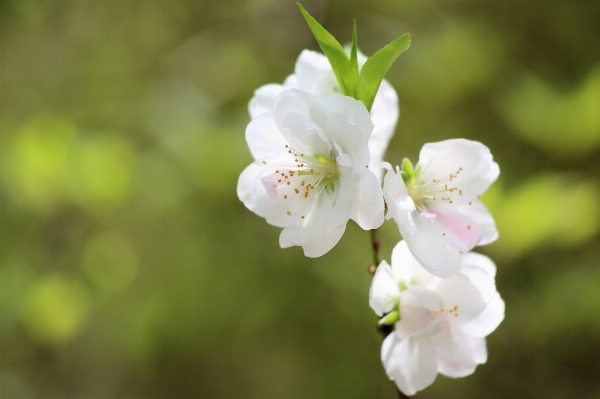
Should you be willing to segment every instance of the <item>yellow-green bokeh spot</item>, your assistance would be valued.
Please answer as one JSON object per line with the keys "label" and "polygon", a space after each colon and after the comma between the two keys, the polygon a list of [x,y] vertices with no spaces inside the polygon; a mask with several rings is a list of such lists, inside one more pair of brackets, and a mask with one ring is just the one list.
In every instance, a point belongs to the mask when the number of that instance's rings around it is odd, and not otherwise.
{"label": "yellow-green bokeh spot", "polygon": [[131,191],[136,171],[136,154],[133,147],[125,137],[109,133],[93,133],[87,134],[80,132],[71,120],[55,115],[39,115],[26,122],[18,132],[13,142],[9,144],[8,160],[4,174],[11,195],[19,205],[45,212],[65,203],[74,204],[90,212],[101,212],[112,209],[122,204],[128,197]]}
{"label": "yellow-green bokeh spot", "polygon": [[579,245],[593,237],[600,229],[600,187],[595,181],[579,179],[568,175],[542,175],[531,179],[509,193],[502,193],[499,185],[495,185],[483,196],[483,200],[494,216],[499,233],[499,240],[490,246],[489,250],[497,258],[512,259],[539,245],[552,244],[564,247],[571,247]]}
{"label": "yellow-green bokeh spot", "polygon": [[116,292],[122,290],[130,284],[136,276],[138,268],[138,257],[135,249],[128,239],[124,235],[117,232],[103,232],[89,239],[84,249],[83,258],[83,268],[86,274],[97,289],[103,292],[110,293]]}
{"label": "yellow-green bokeh spot", "polygon": [[508,123],[518,135],[554,155],[565,157],[593,152],[600,144],[600,64],[581,82],[581,84],[568,93],[561,92],[539,77],[532,74],[525,76],[517,87],[497,100],[497,107]]}
{"label": "yellow-green bokeh spot", "polygon": [[51,344],[63,344],[75,336],[81,329],[89,313],[89,297],[85,288],[81,283],[58,275],[54,275],[31,285],[25,304],[23,317],[25,326],[32,337],[41,342]]}

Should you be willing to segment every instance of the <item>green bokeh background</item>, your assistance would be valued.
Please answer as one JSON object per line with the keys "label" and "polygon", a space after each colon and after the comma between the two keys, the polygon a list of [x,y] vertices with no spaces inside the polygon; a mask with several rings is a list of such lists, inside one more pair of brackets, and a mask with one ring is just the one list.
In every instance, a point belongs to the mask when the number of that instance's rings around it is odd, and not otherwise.
{"label": "green bokeh background", "polygon": [[[35,1],[1,0],[0,9],[0,399],[305,398],[395,398],[395,393],[380,364],[376,319],[368,305],[369,235],[351,222],[339,245],[320,259],[305,259],[300,248],[279,249],[278,230],[244,208],[235,195],[236,180],[251,158],[244,139],[248,100],[259,85],[282,81],[291,71],[302,48],[318,48],[292,0],[158,1]],[[600,3],[596,1],[411,1],[305,0],[304,6],[342,42],[349,40],[352,20],[357,18],[360,49],[368,55],[405,32],[411,33],[412,44],[386,75],[399,93],[402,115],[386,159],[396,165],[406,156],[416,161],[422,143],[460,137],[482,141],[490,148],[503,173],[483,199],[496,217],[501,239],[481,250],[498,264],[497,286],[506,302],[506,319],[488,339],[489,359],[473,376],[455,381],[441,377],[417,398],[600,398]],[[381,228],[384,259],[400,237],[392,221]]]}

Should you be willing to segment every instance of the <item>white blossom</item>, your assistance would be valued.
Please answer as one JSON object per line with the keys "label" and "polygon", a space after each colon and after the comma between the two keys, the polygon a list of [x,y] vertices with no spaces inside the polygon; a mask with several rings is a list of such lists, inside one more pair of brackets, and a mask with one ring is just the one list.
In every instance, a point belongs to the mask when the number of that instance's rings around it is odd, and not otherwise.
{"label": "white blossom", "polygon": [[[287,77],[283,84],[267,84],[256,90],[248,106],[250,115],[253,118],[272,110],[275,98],[279,93],[287,89],[294,88],[309,92],[320,97],[331,95],[339,92],[339,87],[329,61],[323,54],[307,50],[303,50],[298,59],[295,66],[295,73]],[[398,97],[394,89],[387,81],[383,80],[375,98],[371,112],[371,117],[374,127],[368,142],[370,157],[369,167],[380,180],[382,172],[381,164],[390,139],[393,135],[399,115]],[[360,67],[366,58],[362,56],[363,62],[359,62]]]}
{"label": "white blossom", "polygon": [[499,174],[499,167],[493,160],[489,149],[479,142],[462,139],[453,139],[435,143],[425,144],[421,151],[419,162],[414,170],[409,161],[405,160],[402,172],[398,166],[395,172],[387,162],[383,164],[387,171],[384,180],[384,197],[388,208],[387,219],[393,218],[398,225],[401,234],[413,254],[427,270],[441,277],[447,277],[459,272],[460,252],[467,252],[476,246],[490,243],[497,239],[498,234],[492,217],[479,198],[496,179]]}
{"label": "white blossom", "polygon": [[405,241],[401,241],[393,250],[391,268],[385,261],[380,264],[373,279],[370,292],[370,306],[380,316],[395,309],[399,314],[399,320],[395,324],[395,330],[385,338],[381,351],[381,358],[387,374],[403,393],[410,396],[432,384],[438,373],[455,378],[463,377],[473,373],[477,365],[485,363],[487,359],[485,337],[495,330],[504,317],[504,303],[496,289],[494,280],[496,268],[490,259],[480,254],[470,253],[460,255],[461,272],[449,278],[442,279],[427,272],[412,255]]}
{"label": "white blossom", "polygon": [[349,219],[353,219],[364,229],[378,228],[382,223],[384,208],[382,190],[376,176],[367,167],[369,156],[367,141],[373,128],[369,114],[362,103],[350,97],[337,94],[321,97],[296,89],[290,89],[280,93],[275,100],[271,111],[256,116],[247,127],[246,138],[255,161],[242,172],[238,182],[238,196],[244,205],[273,225],[284,228],[280,236],[280,247],[302,246],[306,256],[315,257],[325,254],[340,240]]}

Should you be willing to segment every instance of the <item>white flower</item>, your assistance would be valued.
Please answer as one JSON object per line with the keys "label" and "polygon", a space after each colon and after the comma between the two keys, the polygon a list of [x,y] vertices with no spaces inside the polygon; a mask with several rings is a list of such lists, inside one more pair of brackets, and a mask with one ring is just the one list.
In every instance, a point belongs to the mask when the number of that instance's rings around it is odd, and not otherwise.
{"label": "white flower", "polygon": [[477,245],[484,245],[495,241],[498,235],[493,218],[478,198],[495,181],[499,174],[499,167],[493,160],[489,149],[479,142],[462,139],[453,139],[435,143],[425,144],[421,151],[419,162],[414,170],[409,161],[405,160],[402,171],[397,167],[396,173],[387,162],[383,164],[388,171],[384,178],[384,197],[388,208],[387,219],[393,218],[398,225],[401,234],[413,254],[427,270],[441,277],[447,277],[459,272],[459,252],[467,252]]}
{"label": "white flower", "polygon": [[387,374],[403,393],[410,396],[432,384],[438,373],[455,378],[467,376],[473,373],[477,365],[485,363],[487,359],[485,337],[495,330],[504,317],[504,303],[496,289],[494,280],[496,267],[490,259],[480,254],[470,253],[460,255],[461,272],[447,279],[441,279],[430,274],[413,257],[404,240],[393,249],[391,268],[385,261],[380,264],[373,279],[370,291],[370,306],[380,316],[395,309],[399,312],[399,320],[395,324],[395,330],[386,337],[382,345],[381,358]]}
{"label": "white flower", "polygon": [[[323,54],[307,50],[303,50],[298,59],[295,66],[295,73],[287,77],[283,84],[268,84],[257,89],[249,104],[249,113],[252,118],[272,110],[275,98],[279,93],[287,89],[294,88],[309,92],[320,97],[334,94],[339,91],[337,82],[330,63]],[[371,113],[371,117],[374,127],[368,142],[370,157],[369,167],[380,180],[382,173],[381,164],[390,139],[393,135],[399,115],[398,98],[394,89],[387,81],[383,80],[375,98]]]}
{"label": "white flower", "polygon": [[295,88],[281,93],[274,101],[273,110],[255,117],[247,127],[246,138],[255,161],[243,171],[239,179],[237,189],[240,200],[251,210],[272,224],[283,228],[279,244],[283,248],[295,245],[302,246],[306,256],[317,257],[326,253],[339,241],[350,218],[354,220],[364,229],[373,229],[382,225],[384,208],[381,186],[375,175],[366,167],[369,161],[367,141],[373,127],[369,114],[362,103],[352,98],[337,94],[321,98]]}

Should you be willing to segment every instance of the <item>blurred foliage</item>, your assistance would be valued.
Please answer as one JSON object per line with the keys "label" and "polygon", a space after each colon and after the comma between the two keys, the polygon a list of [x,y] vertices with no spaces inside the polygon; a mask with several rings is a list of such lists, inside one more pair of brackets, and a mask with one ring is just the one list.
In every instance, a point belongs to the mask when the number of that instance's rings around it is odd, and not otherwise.
{"label": "blurred foliage", "polygon": [[[293,1],[253,0],[142,2],[27,2],[0,0],[0,378],[0,399],[74,398],[396,398],[379,361],[380,340],[368,302],[369,235],[351,223],[341,242],[322,259],[306,259],[299,248],[279,249],[278,230],[245,209],[234,194],[238,175],[251,160],[244,138],[248,100],[261,84],[284,81],[302,48],[318,48]],[[497,219],[500,239],[482,250],[498,264],[498,287],[507,304],[506,320],[488,340],[489,361],[468,378],[451,380],[441,377],[418,398],[600,398],[600,296],[600,180],[600,2],[530,2],[310,0],[302,5],[343,43],[350,40],[351,22],[356,17],[361,50],[368,55],[405,32],[411,33],[412,45],[386,75],[399,93],[402,116],[386,160],[397,164],[405,155],[416,161],[421,144],[459,136],[488,144],[502,170],[501,178],[483,198]],[[384,259],[388,258],[400,234],[390,221],[381,228]]]}

